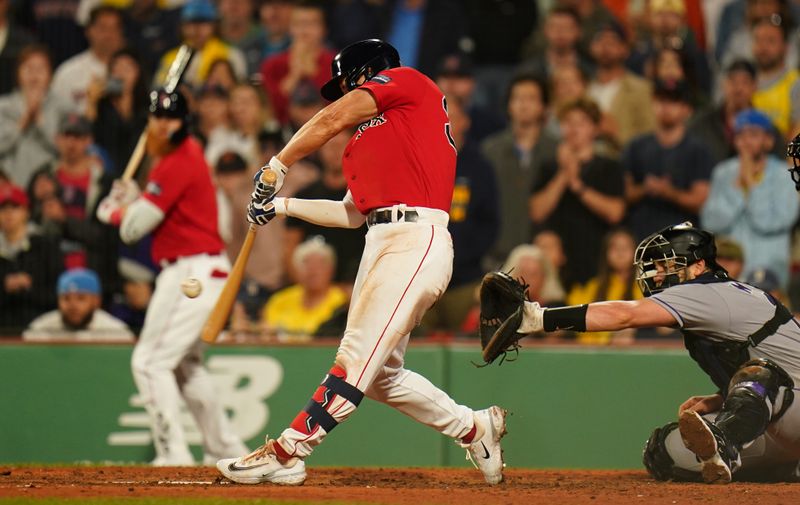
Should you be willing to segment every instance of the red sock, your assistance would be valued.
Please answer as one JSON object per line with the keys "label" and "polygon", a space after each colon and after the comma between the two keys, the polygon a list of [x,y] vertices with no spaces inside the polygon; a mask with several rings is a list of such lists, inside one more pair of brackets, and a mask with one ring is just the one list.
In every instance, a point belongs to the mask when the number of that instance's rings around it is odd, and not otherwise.
{"label": "red sock", "polygon": [[279,460],[283,463],[292,458],[292,457],[281,445],[276,439],[273,444],[273,449]]}
{"label": "red sock", "polygon": [[468,444],[472,443],[475,437],[477,430],[477,428],[474,424],[472,428],[468,433],[468,434],[461,439],[462,442]]}

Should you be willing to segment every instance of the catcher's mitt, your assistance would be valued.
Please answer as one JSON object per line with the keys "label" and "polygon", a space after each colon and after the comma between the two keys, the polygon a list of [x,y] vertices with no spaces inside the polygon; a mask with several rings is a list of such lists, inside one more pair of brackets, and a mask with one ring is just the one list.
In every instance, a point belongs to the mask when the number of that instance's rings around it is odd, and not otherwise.
{"label": "catcher's mitt", "polygon": [[519,347],[518,341],[523,335],[516,332],[522,321],[524,303],[527,299],[526,291],[528,286],[518,281],[505,272],[489,272],[483,277],[480,289],[480,333],[483,359],[487,365],[502,355],[504,361],[509,351],[517,351]]}

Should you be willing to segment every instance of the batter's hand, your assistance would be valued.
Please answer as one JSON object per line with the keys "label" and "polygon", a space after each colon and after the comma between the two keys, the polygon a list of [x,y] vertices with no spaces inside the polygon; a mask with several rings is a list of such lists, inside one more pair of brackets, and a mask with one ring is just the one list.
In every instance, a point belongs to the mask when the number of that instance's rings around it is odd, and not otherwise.
{"label": "batter's hand", "polygon": [[109,197],[117,203],[119,207],[124,207],[134,202],[140,195],[140,190],[138,184],[134,181],[130,179],[118,179],[113,182]]}
{"label": "batter's hand", "polygon": [[275,205],[271,199],[258,202],[251,201],[248,207],[247,218],[248,222],[261,226],[265,225],[270,221],[275,218],[276,214]]}
{"label": "batter's hand", "polygon": [[[267,165],[258,170],[254,176],[254,190],[251,196],[251,202],[261,202],[270,200],[279,192],[282,187],[284,179],[288,169],[280,160],[273,156]],[[275,180],[274,184],[270,184],[266,183],[262,180],[262,176],[265,171],[271,171],[275,176]]]}
{"label": "batter's hand", "polygon": [[680,405],[678,414],[680,415],[684,410],[690,410],[702,415],[718,411],[724,402],[724,398],[719,394],[713,394],[715,395],[692,396]]}

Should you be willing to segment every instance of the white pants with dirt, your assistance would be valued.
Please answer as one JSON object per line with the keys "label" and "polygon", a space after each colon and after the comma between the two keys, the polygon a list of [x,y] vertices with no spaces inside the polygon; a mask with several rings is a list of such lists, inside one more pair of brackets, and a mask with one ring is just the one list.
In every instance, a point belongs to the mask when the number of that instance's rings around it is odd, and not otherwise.
{"label": "white pants with dirt", "polygon": [[[422,317],[447,288],[452,272],[453,249],[450,235],[447,229],[448,214],[440,210],[416,208],[419,216],[416,222],[398,221],[371,225],[367,233],[365,247],[354,287],[346,329],[336,356],[336,363],[328,376],[335,375],[368,397],[391,406],[412,418],[450,437],[461,438],[467,435],[474,426],[473,410],[458,404],[444,392],[420,375],[403,368],[405,352],[411,330],[419,323]],[[330,415],[328,423],[317,423],[320,416],[307,409],[299,414],[277,440],[289,456],[307,457],[328,433],[323,424],[330,428],[343,421],[356,410],[356,404],[338,393],[322,384],[312,398]]]}
{"label": "white pants with dirt", "polygon": [[[221,292],[230,264],[226,256],[202,254],[183,258],[165,266],[157,278],[155,290],[149,305],[141,335],[132,355],[132,371],[135,382],[150,417],[156,456],[153,464],[168,465],[192,465],[193,461],[179,417],[179,408],[182,397],[195,420],[202,435],[206,457],[209,461],[241,454],[248,450],[232,429],[215,391],[209,374],[203,363],[204,344],[199,339],[201,329]],[[202,293],[192,300],[183,295],[180,288],[181,281],[190,277],[198,279],[202,285]]]}

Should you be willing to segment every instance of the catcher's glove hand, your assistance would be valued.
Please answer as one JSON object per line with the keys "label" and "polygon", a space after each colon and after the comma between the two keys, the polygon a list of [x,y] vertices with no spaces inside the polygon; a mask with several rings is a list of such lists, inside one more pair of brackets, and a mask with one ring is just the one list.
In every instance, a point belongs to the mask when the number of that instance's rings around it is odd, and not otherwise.
{"label": "catcher's glove hand", "polygon": [[505,272],[489,272],[483,277],[480,289],[480,334],[483,360],[489,365],[502,354],[501,364],[509,351],[517,351],[519,347],[518,340],[524,335],[516,332],[522,321],[524,303],[527,299],[526,291],[528,286],[518,281]]}

